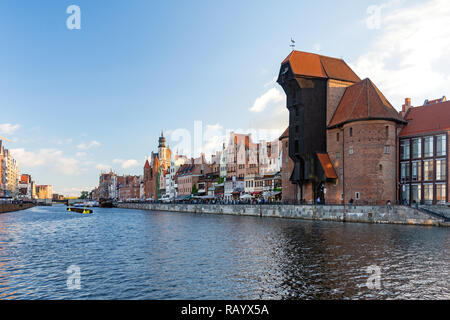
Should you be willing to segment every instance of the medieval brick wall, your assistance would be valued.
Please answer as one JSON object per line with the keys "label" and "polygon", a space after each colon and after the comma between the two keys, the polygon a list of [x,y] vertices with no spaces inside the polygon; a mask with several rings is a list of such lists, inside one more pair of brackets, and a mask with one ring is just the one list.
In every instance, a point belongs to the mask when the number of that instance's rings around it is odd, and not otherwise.
{"label": "medieval brick wall", "polygon": [[[344,125],[342,129],[328,130],[328,153],[338,176],[338,185],[327,184],[327,201],[339,201],[344,192],[346,204],[352,198],[356,204],[384,204],[389,200],[394,204],[396,200],[396,134],[397,126],[393,121],[376,120],[352,122]],[[337,142],[337,132],[340,136]],[[356,198],[358,192],[360,199]]]}

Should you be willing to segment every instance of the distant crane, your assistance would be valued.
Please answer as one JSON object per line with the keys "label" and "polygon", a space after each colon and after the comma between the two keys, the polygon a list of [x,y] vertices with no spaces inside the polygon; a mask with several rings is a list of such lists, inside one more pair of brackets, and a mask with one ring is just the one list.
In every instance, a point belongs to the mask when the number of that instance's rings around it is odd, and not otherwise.
{"label": "distant crane", "polygon": [[12,141],[8,139],[1,136],[0,135],[0,140],[4,140],[11,143]]}

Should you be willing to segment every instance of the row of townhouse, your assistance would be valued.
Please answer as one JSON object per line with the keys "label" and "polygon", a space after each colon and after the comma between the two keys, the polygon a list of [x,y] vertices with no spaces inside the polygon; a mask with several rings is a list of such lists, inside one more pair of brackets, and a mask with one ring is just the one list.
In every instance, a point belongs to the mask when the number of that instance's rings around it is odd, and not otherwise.
{"label": "row of townhouse", "polygon": [[271,142],[262,141],[258,143],[253,143],[251,134],[241,134],[232,132],[227,146],[224,142],[222,149],[211,156],[211,160],[207,161],[205,155],[201,154],[198,158],[188,158],[184,156],[173,154],[167,145],[163,135],[159,138],[158,153],[152,153],[151,158],[146,160],[143,177],[144,193],[141,199],[150,200],[178,200],[185,199],[192,195],[209,198],[219,198],[225,200],[237,200],[243,195],[266,197],[278,195],[281,197],[281,177],[280,173],[281,155],[280,143],[278,139]]}
{"label": "row of townhouse", "polygon": [[0,197],[17,197],[19,193],[19,183],[20,173],[18,165],[16,161],[9,150],[5,148],[2,140],[0,140]]}
{"label": "row of townhouse", "polygon": [[51,185],[36,185],[30,174],[20,174],[19,165],[10,152],[4,145],[3,140],[0,139],[0,198],[10,198],[29,201],[39,199],[45,200],[53,198],[53,189]]}

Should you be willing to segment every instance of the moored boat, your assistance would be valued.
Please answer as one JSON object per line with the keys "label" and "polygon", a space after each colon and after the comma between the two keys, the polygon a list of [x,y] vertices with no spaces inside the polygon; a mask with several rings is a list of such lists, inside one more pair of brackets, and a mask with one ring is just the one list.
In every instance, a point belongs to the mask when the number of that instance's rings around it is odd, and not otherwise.
{"label": "moored boat", "polygon": [[90,209],[82,208],[72,207],[71,209],[70,205],[66,210],[69,212],[75,212],[85,214],[92,214],[93,212],[94,211]]}

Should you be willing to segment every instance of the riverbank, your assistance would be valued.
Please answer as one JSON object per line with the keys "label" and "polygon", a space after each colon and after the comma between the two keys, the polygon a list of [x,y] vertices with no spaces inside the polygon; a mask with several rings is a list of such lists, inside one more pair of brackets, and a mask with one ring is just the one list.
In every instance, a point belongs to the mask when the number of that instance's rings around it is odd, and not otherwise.
{"label": "riverbank", "polygon": [[4,213],[17,211],[24,210],[28,209],[35,206],[36,205],[29,203],[25,203],[27,204],[0,204],[0,214]]}
{"label": "riverbank", "polygon": [[415,209],[407,206],[393,206],[389,208],[385,206],[323,206],[306,205],[302,206],[290,205],[216,205],[194,204],[153,204],[121,203],[116,207],[127,209],[134,209],[159,211],[182,212],[208,214],[242,215],[251,216],[296,219],[325,221],[344,222],[369,223],[438,226],[446,227],[450,226],[448,222]]}

